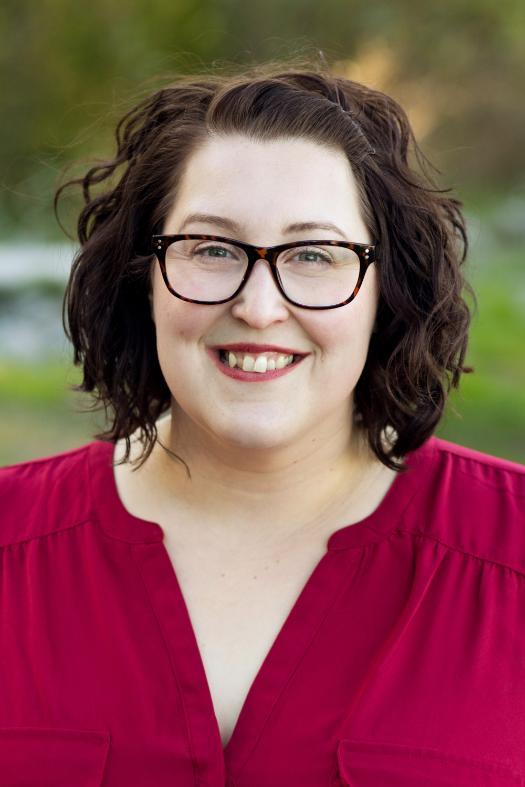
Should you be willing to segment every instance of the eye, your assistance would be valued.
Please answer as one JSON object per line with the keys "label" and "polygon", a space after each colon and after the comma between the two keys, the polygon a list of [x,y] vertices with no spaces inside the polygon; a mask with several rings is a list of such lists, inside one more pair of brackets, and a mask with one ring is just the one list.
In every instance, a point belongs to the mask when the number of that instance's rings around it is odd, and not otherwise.
{"label": "eye", "polygon": [[211,246],[199,246],[193,250],[193,254],[201,256],[222,257],[227,257],[230,253],[231,255],[234,247],[219,246],[215,245]]}
{"label": "eye", "polygon": [[298,247],[290,250],[289,249],[289,256],[284,257],[286,262],[296,262],[310,264],[332,264],[334,261],[330,254],[326,251],[314,248]]}
{"label": "eye", "polygon": [[244,262],[245,256],[242,250],[233,245],[225,243],[218,243],[214,243],[200,244],[193,247],[191,251],[191,257],[204,261],[208,261],[213,260],[218,261],[222,260],[227,261]]}

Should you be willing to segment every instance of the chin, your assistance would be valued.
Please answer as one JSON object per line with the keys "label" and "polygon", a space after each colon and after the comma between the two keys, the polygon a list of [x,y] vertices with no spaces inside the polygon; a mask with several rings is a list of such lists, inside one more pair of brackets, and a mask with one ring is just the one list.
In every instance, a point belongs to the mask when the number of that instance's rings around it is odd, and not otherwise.
{"label": "chin", "polygon": [[291,430],[288,423],[287,429],[275,422],[264,424],[259,422],[256,428],[250,428],[250,424],[254,424],[254,418],[249,421],[245,421],[241,424],[237,423],[227,425],[223,424],[222,428],[215,424],[211,429],[212,433],[222,442],[241,449],[252,450],[273,450],[286,447],[297,437],[297,430]]}

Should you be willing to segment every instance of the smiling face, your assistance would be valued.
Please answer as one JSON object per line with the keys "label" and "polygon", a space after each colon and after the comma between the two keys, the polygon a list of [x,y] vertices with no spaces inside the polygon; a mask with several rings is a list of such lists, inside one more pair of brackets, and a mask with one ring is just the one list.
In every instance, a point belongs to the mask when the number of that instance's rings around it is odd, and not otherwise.
{"label": "smiling face", "polygon": [[[308,444],[352,428],[352,394],[364,367],[377,307],[378,285],[375,264],[369,267],[358,295],[351,303],[339,308],[315,311],[299,308],[287,302],[277,289],[266,261],[258,260],[242,292],[230,302],[212,305],[191,304],[174,297],[164,284],[158,262],[152,270],[152,315],[156,326],[157,350],[161,369],[172,396],[172,417],[187,436],[192,434],[197,442],[210,439],[223,446],[251,449],[276,449],[306,440]],[[189,158],[177,190],[177,197],[161,231],[165,234],[198,233],[222,235],[262,247],[311,238],[373,243],[362,217],[354,175],[343,152],[306,140],[289,138],[260,142],[241,135],[213,136]],[[307,356],[285,374],[251,382],[232,378],[223,373],[208,348],[235,343],[270,344],[292,349]],[[305,222],[331,223],[340,229],[315,228],[287,231],[289,225]],[[186,222],[187,217],[196,213],[222,218],[230,223],[199,219]]]}

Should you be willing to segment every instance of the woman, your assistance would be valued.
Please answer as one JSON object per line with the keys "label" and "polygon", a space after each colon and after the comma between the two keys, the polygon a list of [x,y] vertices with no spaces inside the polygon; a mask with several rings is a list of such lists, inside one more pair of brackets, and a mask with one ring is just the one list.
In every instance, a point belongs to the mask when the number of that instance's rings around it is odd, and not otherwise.
{"label": "woman", "polygon": [[525,605],[525,468],[433,437],[451,386],[457,386],[465,367],[469,315],[461,266],[468,247],[460,205],[407,163],[409,141],[422,162],[405,113],[394,100],[377,91],[314,68],[269,66],[240,74],[181,78],[141,102],[118,124],[116,157],[80,178],[86,203],[78,222],[80,244],[66,292],[67,332],[85,374],[81,389],[95,394],[111,414],[110,428],[79,449],[4,469],[0,762],[9,784],[281,787],[325,785],[505,785],[525,783],[524,649]]}

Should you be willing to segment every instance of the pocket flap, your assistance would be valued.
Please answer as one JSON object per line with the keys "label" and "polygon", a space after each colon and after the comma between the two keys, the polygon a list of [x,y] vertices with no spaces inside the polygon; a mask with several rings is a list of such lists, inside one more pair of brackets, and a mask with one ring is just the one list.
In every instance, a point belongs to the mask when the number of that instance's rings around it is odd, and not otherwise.
{"label": "pocket flap", "polygon": [[110,742],[109,732],[71,729],[30,727],[2,727],[0,731],[0,786],[5,787],[87,787],[101,787]]}
{"label": "pocket flap", "polygon": [[488,760],[459,756],[446,751],[379,742],[367,742],[348,739],[343,739],[338,742],[337,756],[339,773],[343,784],[349,787],[423,787],[505,787],[525,786],[525,780],[522,775],[510,768]]}

